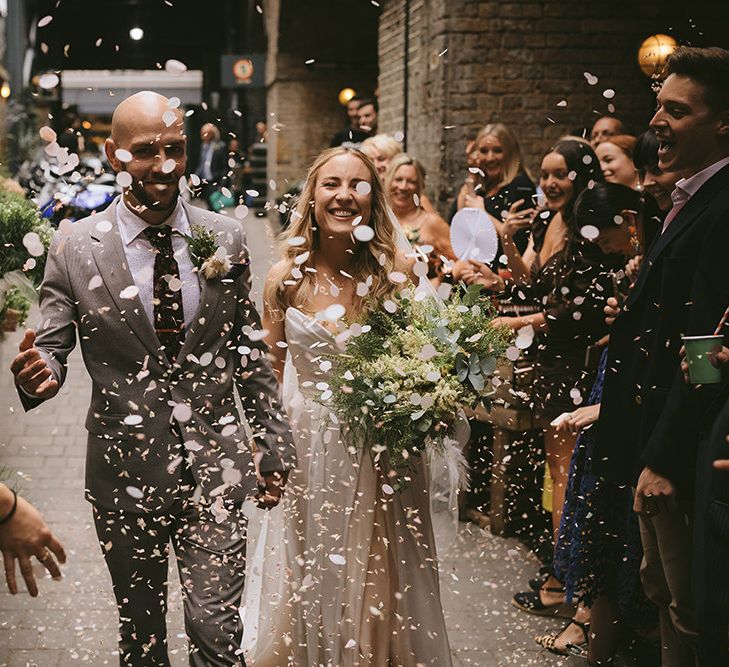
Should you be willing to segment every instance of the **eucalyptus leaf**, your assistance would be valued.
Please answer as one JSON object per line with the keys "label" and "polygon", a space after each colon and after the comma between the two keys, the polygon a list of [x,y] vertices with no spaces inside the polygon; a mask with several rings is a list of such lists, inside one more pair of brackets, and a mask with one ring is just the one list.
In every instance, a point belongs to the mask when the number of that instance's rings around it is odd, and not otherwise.
{"label": "eucalyptus leaf", "polygon": [[475,390],[479,392],[483,390],[485,386],[485,380],[483,375],[479,372],[477,373],[469,374],[468,379],[471,384]]}
{"label": "eucalyptus leaf", "polygon": [[469,367],[466,356],[462,353],[459,352],[456,356],[455,362],[456,364],[456,370],[457,378],[460,383],[464,382],[468,376],[469,372]]}
{"label": "eucalyptus leaf", "polygon": [[491,375],[495,370],[497,366],[497,360],[493,357],[487,357],[480,360],[480,366],[482,374],[485,376]]}

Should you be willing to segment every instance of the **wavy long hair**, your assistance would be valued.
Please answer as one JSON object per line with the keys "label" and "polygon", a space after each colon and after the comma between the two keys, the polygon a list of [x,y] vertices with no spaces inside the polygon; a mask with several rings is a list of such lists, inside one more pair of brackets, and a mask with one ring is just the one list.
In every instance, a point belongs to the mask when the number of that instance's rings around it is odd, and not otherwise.
{"label": "wavy long hair", "polygon": [[487,136],[493,136],[497,138],[501,144],[504,151],[504,158],[501,177],[498,187],[501,188],[512,182],[518,174],[522,172],[530,177],[529,172],[524,162],[520,145],[516,135],[503,123],[498,122],[489,124],[482,128],[478,133],[474,141],[476,149],[482,139]]}
{"label": "wavy long hair", "polygon": [[[264,300],[273,320],[282,320],[288,307],[294,307],[305,311],[313,296],[316,272],[312,271],[320,245],[318,224],[315,218],[314,203],[317,183],[321,169],[329,160],[340,155],[352,155],[365,165],[369,173],[371,205],[370,219],[360,222],[373,228],[374,238],[368,242],[359,242],[353,239],[354,247],[348,271],[355,283],[371,281],[367,296],[354,296],[352,315],[360,315],[368,311],[371,304],[377,304],[394,295],[398,290],[398,285],[392,282],[388,277],[391,272],[402,268],[398,258],[396,234],[382,184],[374,165],[367,156],[357,149],[342,147],[334,147],[326,150],[316,157],[309,170],[300,196],[291,216],[290,227],[280,236],[282,259],[272,270],[264,292]],[[294,245],[289,242],[296,237],[304,238],[304,243]],[[310,253],[303,262],[299,258],[306,252]]]}

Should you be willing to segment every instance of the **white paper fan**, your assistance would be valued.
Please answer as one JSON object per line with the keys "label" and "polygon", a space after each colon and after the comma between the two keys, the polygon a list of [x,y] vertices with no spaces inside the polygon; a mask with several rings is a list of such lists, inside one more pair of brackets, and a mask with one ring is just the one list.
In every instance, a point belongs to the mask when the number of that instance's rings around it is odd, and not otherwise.
{"label": "white paper fan", "polygon": [[499,244],[497,232],[490,218],[483,210],[472,208],[461,208],[452,219],[450,231],[451,244],[457,257],[464,261],[472,259],[485,264],[489,264],[496,258]]}

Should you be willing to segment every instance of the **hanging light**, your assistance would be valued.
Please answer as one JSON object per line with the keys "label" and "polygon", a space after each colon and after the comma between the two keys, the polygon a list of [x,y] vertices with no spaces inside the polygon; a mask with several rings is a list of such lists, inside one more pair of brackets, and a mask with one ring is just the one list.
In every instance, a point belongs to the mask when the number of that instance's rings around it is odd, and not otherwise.
{"label": "hanging light", "polygon": [[142,28],[136,26],[129,29],[129,35],[132,40],[137,41],[141,40],[144,36],[144,32]]}
{"label": "hanging light", "polygon": [[9,97],[11,93],[11,89],[9,84],[7,81],[3,81],[1,86],[0,87],[0,97],[4,99],[10,98]]}
{"label": "hanging light", "polygon": [[674,52],[678,45],[676,41],[672,36],[663,34],[655,34],[645,39],[639,48],[638,53],[638,64],[645,75],[652,78],[658,78],[660,75],[670,55]]}
{"label": "hanging light", "polygon": [[356,95],[356,91],[350,87],[345,87],[339,91],[338,96],[338,101],[342,106],[346,106],[349,101]]}

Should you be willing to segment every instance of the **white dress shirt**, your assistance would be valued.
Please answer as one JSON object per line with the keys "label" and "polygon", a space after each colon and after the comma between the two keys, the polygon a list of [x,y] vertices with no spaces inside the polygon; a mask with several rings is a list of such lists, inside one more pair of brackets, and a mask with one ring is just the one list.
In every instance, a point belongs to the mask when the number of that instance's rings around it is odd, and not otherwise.
{"label": "white dress shirt", "polygon": [[[729,164],[729,156],[714,163],[708,167],[688,178],[680,179],[676,184],[675,189],[671,192],[672,209],[680,210],[697,191],[714,175],[724,167]],[[661,232],[664,233],[675,215],[671,216],[669,212]]]}
{"label": "white dress shirt", "polygon": [[[154,274],[155,252],[150,242],[143,232],[149,225],[127,207],[121,198],[117,206],[117,219],[128,266],[136,287],[139,291],[139,297],[150,322],[154,324]],[[162,223],[172,228],[172,244],[174,256],[177,262],[180,274],[184,320],[186,329],[192,323],[198,308],[200,300],[199,276],[191,259],[187,242],[182,235],[191,235],[191,230],[189,220],[180,199],[170,217]]]}

